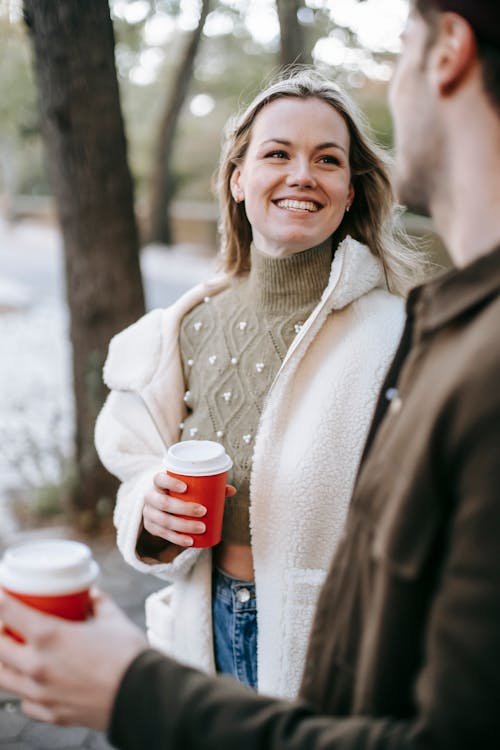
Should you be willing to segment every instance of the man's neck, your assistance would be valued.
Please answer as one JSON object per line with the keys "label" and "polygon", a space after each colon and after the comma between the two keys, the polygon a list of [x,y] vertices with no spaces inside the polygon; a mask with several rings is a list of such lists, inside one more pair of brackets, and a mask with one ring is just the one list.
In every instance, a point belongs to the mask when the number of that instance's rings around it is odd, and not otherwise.
{"label": "man's neck", "polygon": [[463,267],[473,262],[476,258],[489,252],[500,245],[500,191],[495,198],[485,187],[475,195],[470,195],[468,200],[455,201],[453,206],[443,206],[444,211],[437,207],[433,212],[436,228],[443,239],[455,267]]}
{"label": "man's neck", "polygon": [[489,252],[500,244],[500,126],[497,115],[483,107],[480,115],[475,118],[465,117],[460,127],[451,132],[447,150],[447,161],[446,178],[432,201],[431,211],[438,231],[446,245],[453,263],[458,267],[466,266],[480,256]]}

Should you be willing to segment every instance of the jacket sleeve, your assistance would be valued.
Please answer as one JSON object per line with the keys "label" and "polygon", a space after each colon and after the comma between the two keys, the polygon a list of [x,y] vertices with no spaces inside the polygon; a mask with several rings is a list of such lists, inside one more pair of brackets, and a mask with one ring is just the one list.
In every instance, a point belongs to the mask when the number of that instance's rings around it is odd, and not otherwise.
{"label": "jacket sleeve", "polygon": [[126,561],[138,570],[152,573],[168,581],[173,581],[189,572],[200,553],[199,549],[185,549],[170,563],[149,564],[139,558],[136,548],[139,533],[142,526],[142,512],[145,492],[151,487],[154,474],[161,470],[166,446],[179,439],[179,428],[185,409],[182,399],[184,384],[178,344],[179,329],[183,316],[206,295],[214,294],[227,286],[228,278],[223,274],[189,290],[170,308],[152,310],[111,340],[104,368],[104,381],[111,391],[96,421],[95,441],[98,454],[105,467],[121,481],[114,516],[118,546]]}
{"label": "jacket sleeve", "polygon": [[[109,733],[111,743],[121,750],[163,750],[167,748],[182,748],[186,750],[286,750],[379,750],[386,748],[401,750],[411,747],[403,742],[407,727],[405,723],[359,718],[338,719],[319,715],[305,702],[287,702],[258,695],[228,676],[213,678],[182,665],[154,651],[145,651],[134,661],[125,674],[115,700]],[[391,738],[388,743],[384,744],[384,736]]]}
{"label": "jacket sleeve", "polygon": [[95,441],[98,454],[105,467],[121,481],[118,492],[114,515],[114,523],[117,530],[117,544],[125,560],[137,570],[153,574],[167,581],[173,581],[187,574],[199,555],[199,550],[186,549],[170,562],[157,564],[146,562],[138,556],[136,548],[138,537],[142,527],[142,514],[145,494],[152,484],[154,475],[162,469],[165,447],[140,396],[132,392],[111,391],[97,419],[95,433]]}

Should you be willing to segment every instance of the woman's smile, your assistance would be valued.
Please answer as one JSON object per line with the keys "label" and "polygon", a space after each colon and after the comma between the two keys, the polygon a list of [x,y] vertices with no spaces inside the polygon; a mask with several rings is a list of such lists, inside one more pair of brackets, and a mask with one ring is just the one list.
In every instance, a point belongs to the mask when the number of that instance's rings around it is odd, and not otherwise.
{"label": "woman's smile", "polygon": [[299,200],[293,199],[278,199],[280,200],[274,201],[275,205],[283,209],[290,211],[304,213],[302,212],[310,213],[314,213],[319,211],[320,207],[317,203],[310,201]]}

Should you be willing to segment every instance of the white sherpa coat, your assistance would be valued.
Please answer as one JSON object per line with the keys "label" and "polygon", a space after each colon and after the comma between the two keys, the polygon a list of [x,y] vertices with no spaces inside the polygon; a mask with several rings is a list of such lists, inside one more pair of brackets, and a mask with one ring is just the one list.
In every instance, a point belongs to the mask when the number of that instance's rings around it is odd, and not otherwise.
{"label": "white sherpa coat", "polygon": [[[379,387],[398,342],[404,319],[403,300],[386,292],[381,265],[365,246],[348,237],[339,245],[333,261],[329,282],[318,304],[294,340],[270,390],[256,436],[250,491],[250,519],[258,608],[258,690],[278,696],[294,697],[299,687],[311,622],[318,593],[341,533],[357,467]],[[179,440],[179,424],[185,415],[184,388],[178,343],[179,326],[184,314],[205,297],[218,292],[230,282],[225,276],[193,288],[168,309],[152,311],[112,340],[104,372],[106,384],[112,389],[96,424],[96,446],[103,462],[121,481],[115,513],[118,545],[125,559],[136,568],[174,583],[149,597],[145,607],[150,644],[183,661],[209,672],[214,670],[211,617],[211,550],[186,549],[172,563],[151,565],[138,559],[135,548],[142,517],[143,497],[155,473],[161,469],[165,446]]]}

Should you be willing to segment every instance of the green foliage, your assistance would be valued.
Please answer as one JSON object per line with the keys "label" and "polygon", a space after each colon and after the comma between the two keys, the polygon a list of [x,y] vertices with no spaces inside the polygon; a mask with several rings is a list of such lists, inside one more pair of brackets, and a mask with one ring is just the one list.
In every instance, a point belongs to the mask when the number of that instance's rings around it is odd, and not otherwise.
{"label": "green foliage", "polygon": [[[229,116],[248,100],[277,69],[277,38],[264,42],[254,38],[246,24],[250,3],[246,0],[213,0],[207,27],[211,34],[204,34],[195,67],[194,76],[180,122],[174,150],[173,172],[179,198],[208,200],[211,196],[211,180],[216,167],[224,124]],[[129,143],[129,159],[139,202],[147,200],[159,121],[187,35],[177,24],[182,3],[178,0],[151,0],[143,5],[139,18],[132,16],[133,6],[140,5],[126,0],[110,0],[116,40],[116,61],[126,130]],[[22,21],[10,22],[5,14],[0,14],[0,48],[2,52],[0,71],[0,188],[22,193],[44,194],[50,191],[43,157],[36,104],[36,94],[30,59],[29,42]],[[331,16],[331,4],[325,0],[305,0],[301,18],[305,28],[308,49],[312,49],[319,38],[339,32],[348,43],[356,44],[355,34],[349,29],[335,30]],[[379,140],[385,145],[391,142],[390,119],[385,101],[385,87],[365,81],[361,87],[351,89],[367,113]],[[151,24],[169,16],[173,31],[165,42],[153,42],[149,33]],[[190,109],[191,100],[200,93],[211,97],[215,103],[213,110],[204,116],[195,116]],[[332,68],[323,64],[321,68],[326,74],[350,86],[352,76],[347,68]],[[153,56],[159,61],[150,82],[138,78],[137,71],[145,70],[144,59]],[[213,31],[216,20],[219,24],[222,18],[226,30]]]}
{"label": "green foliage", "polygon": [[0,69],[0,188],[11,192],[34,193],[41,192],[46,193],[48,189],[48,182],[41,144],[35,87],[31,65],[28,39],[23,26],[20,22],[12,23],[6,18],[0,16],[0,48],[2,52],[2,61]]}
{"label": "green foliage", "polygon": [[380,145],[386,148],[392,148],[393,142],[393,128],[392,121],[387,101],[387,85],[378,83],[367,86],[354,93],[354,97],[365,115],[370,125],[373,135]]}
{"label": "green foliage", "polygon": [[36,113],[36,98],[30,64],[28,43],[23,28],[19,23],[13,24],[0,17],[0,44],[2,51],[2,60],[0,82],[0,120],[2,124],[2,137],[9,136],[16,136],[22,139],[31,137],[38,132],[38,119]]}

